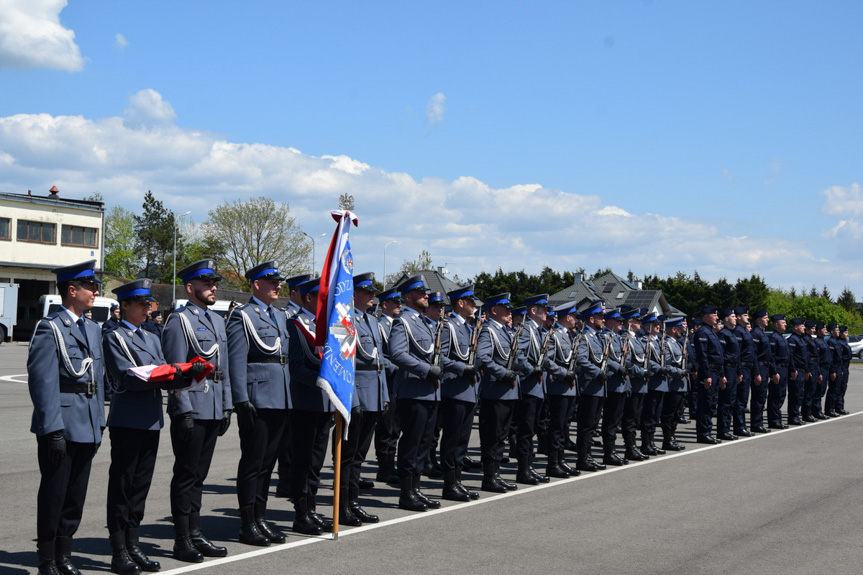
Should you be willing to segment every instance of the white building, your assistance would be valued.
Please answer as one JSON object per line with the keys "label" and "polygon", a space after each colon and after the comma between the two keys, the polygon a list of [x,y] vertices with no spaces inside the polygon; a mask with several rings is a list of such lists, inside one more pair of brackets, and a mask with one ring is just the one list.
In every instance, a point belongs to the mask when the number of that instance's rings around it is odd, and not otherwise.
{"label": "white building", "polygon": [[37,306],[40,294],[56,294],[56,278],[50,270],[60,266],[96,259],[96,271],[101,271],[104,253],[104,202],[61,198],[57,187],[52,187],[48,196],[26,194],[0,193],[0,282],[19,283],[18,320],[15,330],[17,334],[31,333],[38,318]]}

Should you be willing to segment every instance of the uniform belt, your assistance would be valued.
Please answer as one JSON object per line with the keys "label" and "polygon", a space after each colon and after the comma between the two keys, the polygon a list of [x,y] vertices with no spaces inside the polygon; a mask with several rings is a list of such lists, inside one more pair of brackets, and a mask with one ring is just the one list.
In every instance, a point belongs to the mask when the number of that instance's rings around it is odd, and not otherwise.
{"label": "uniform belt", "polygon": [[82,384],[74,384],[60,385],[60,393],[79,394],[83,393],[90,397],[96,394],[96,383],[90,383]]}
{"label": "uniform belt", "polygon": [[745,368],[750,369],[754,367],[754,363],[748,362],[740,362],[738,365],[741,367]]}
{"label": "uniform belt", "polygon": [[831,363],[822,363],[821,362],[820,367],[825,368],[830,368],[834,365]]}
{"label": "uniform belt", "polygon": [[268,356],[264,358],[251,362],[252,363],[277,363],[281,365],[288,365],[288,356],[284,355],[274,355],[272,356]]}
{"label": "uniform belt", "polygon": [[716,371],[720,371],[724,368],[722,364],[714,363],[708,363],[709,370],[710,369]]}
{"label": "uniform belt", "polygon": [[777,367],[782,367],[786,368],[789,367],[789,362],[776,362]]}
{"label": "uniform belt", "polygon": [[736,369],[737,369],[738,365],[738,363],[725,363],[724,366],[725,368]]}
{"label": "uniform belt", "polygon": [[220,370],[215,370],[208,375],[207,375],[206,379],[211,380],[215,382],[220,382],[223,378],[223,372]]}
{"label": "uniform belt", "polygon": [[355,369],[358,371],[375,371],[379,373],[384,369],[382,364],[371,365],[357,364]]}

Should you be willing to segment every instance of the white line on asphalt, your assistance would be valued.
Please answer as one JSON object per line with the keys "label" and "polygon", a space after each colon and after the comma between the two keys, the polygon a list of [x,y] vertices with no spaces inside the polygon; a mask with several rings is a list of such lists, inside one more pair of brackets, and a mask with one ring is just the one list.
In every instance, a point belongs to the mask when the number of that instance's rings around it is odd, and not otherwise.
{"label": "white line on asphalt", "polygon": [[[14,383],[27,383],[28,379],[27,378],[27,374],[21,374],[17,375],[0,376],[0,381],[6,381]],[[23,378],[23,380],[15,379],[17,378]]]}
{"label": "white line on asphalt", "polygon": [[[788,432],[811,428],[817,425],[840,421],[854,416],[863,415],[863,410],[842,417],[819,421],[801,426],[795,426],[782,430],[773,430],[767,434],[759,434],[752,437],[743,437],[735,441],[724,441],[720,444],[710,445],[695,444],[699,449],[681,451],[658,457],[652,457],[646,461],[618,467],[611,467],[604,470],[526,488],[520,486],[518,490],[492,496],[483,495],[479,500],[452,505],[435,510],[413,514],[373,524],[368,524],[338,533],[339,538],[402,523],[434,516],[438,514],[465,509],[474,506],[488,503],[544,489],[552,488],[578,481],[586,480],[610,473],[636,468],[648,464],[671,460],[678,457],[701,452],[706,450],[738,445],[746,441],[768,438]],[[176,575],[222,565],[319,542],[333,541],[333,535],[317,536],[302,536],[298,541],[255,550],[198,564],[185,566],[162,572],[162,575]]]}

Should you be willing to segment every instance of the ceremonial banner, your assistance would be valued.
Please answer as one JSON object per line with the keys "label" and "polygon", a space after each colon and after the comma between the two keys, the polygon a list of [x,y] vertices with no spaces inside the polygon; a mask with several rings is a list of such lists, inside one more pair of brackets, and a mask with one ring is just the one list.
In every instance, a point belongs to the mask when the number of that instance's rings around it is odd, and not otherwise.
{"label": "ceremonial banner", "polygon": [[[163,382],[172,380],[176,372],[174,364],[166,364],[162,365],[150,365],[135,367],[127,369],[127,373],[136,377],[144,381],[155,382]],[[197,356],[187,363],[180,363],[176,364],[184,374],[189,372],[193,363],[205,363],[204,371],[200,374],[193,377],[194,381],[188,388],[181,388],[184,390],[195,390],[199,385],[214,369],[213,364],[205,362],[201,357]]]}
{"label": "ceremonial banner", "polygon": [[322,270],[316,312],[316,346],[323,346],[321,367],[317,383],[326,392],[345,422],[349,423],[354,389],[356,336],[353,320],[353,264],[349,241],[349,228],[351,221],[356,227],[358,218],[351,211],[332,211],[332,215],[337,224]]}

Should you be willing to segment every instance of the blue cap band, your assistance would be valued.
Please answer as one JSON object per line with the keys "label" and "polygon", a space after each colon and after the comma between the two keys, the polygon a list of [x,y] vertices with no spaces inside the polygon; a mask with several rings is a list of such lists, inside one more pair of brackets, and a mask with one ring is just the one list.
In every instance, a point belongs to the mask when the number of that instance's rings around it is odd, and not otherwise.
{"label": "blue cap band", "polygon": [[137,289],[124,292],[120,292],[116,294],[119,299],[125,299],[131,297],[142,295],[151,295],[150,289]]}
{"label": "blue cap band", "polygon": [[425,284],[421,281],[413,283],[407,286],[402,287],[400,290],[401,293],[405,293],[412,290],[417,289],[423,289],[425,288]]}
{"label": "blue cap band", "polygon": [[266,269],[259,272],[253,277],[249,281],[254,281],[260,278],[265,275],[273,274],[277,274],[278,276],[279,272],[278,269],[272,268],[268,269]]}
{"label": "blue cap band", "polygon": [[[88,277],[93,277],[95,278],[93,270],[88,268],[81,270],[62,273],[57,275],[57,281],[60,282],[70,281],[76,279]],[[100,283],[99,280],[93,280]]]}
{"label": "blue cap band", "polygon": [[201,275],[210,274],[215,274],[214,270],[206,268],[202,268],[194,271],[187,275],[182,278],[183,282],[186,283],[195,278]]}

